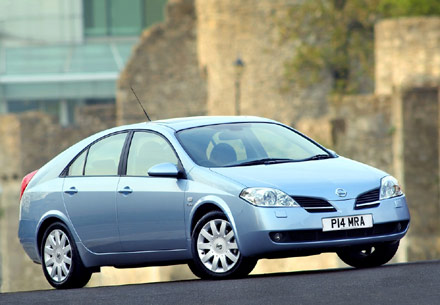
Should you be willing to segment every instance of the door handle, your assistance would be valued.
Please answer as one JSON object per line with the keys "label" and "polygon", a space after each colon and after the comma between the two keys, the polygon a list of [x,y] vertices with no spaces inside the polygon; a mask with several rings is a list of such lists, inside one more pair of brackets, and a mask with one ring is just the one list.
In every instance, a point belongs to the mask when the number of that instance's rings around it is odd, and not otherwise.
{"label": "door handle", "polygon": [[125,195],[131,194],[134,191],[128,186],[125,187],[121,190],[118,191],[118,193]]}
{"label": "door handle", "polygon": [[72,187],[65,191],[65,193],[70,194],[68,195],[73,195],[79,192],[78,191],[76,188],[77,187],[72,186],[74,187]]}

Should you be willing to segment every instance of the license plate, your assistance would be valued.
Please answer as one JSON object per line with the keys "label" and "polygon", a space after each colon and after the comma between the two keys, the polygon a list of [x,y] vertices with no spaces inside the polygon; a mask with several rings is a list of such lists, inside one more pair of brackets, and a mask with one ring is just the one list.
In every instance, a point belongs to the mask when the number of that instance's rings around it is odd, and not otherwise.
{"label": "license plate", "polygon": [[346,230],[364,228],[369,228],[373,227],[373,218],[371,214],[365,214],[367,215],[346,216],[342,217],[324,218],[322,219],[323,231],[329,231]]}

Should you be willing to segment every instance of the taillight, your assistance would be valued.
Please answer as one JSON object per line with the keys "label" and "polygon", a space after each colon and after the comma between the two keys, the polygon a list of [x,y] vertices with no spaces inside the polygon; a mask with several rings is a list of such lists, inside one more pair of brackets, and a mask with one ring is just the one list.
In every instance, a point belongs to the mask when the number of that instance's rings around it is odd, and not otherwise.
{"label": "taillight", "polygon": [[23,179],[21,184],[20,201],[21,199],[23,194],[27,187],[29,183],[33,177],[37,172],[37,170],[34,171],[26,175]]}

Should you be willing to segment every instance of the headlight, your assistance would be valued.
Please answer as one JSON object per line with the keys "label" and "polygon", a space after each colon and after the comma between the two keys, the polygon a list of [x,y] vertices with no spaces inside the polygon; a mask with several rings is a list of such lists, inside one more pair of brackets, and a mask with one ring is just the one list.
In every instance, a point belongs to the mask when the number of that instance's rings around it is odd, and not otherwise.
{"label": "headlight", "polygon": [[383,178],[382,178],[381,182],[380,195],[380,200],[386,199],[402,195],[403,193],[397,179],[391,176],[387,176]]}
{"label": "headlight", "polygon": [[299,207],[299,204],[293,199],[285,193],[279,190],[270,188],[247,188],[242,191],[240,195],[241,198],[256,206],[277,207]]}

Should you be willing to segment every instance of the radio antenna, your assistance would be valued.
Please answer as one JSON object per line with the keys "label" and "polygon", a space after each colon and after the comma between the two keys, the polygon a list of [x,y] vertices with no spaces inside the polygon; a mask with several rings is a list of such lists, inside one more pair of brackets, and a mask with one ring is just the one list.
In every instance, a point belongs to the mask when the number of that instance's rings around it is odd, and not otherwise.
{"label": "radio antenna", "polygon": [[131,89],[139,104],[148,120],[151,122],[151,120],[145,109],[142,104],[135,92],[132,86],[130,86]]}

